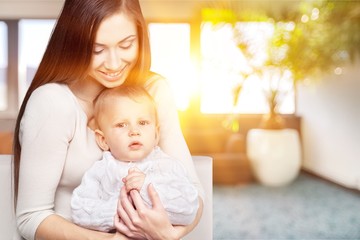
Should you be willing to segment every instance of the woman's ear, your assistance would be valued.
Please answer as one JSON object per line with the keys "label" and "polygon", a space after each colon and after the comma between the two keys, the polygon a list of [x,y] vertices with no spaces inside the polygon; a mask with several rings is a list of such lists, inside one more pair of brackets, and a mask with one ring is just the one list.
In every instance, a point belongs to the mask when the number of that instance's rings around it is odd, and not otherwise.
{"label": "woman's ear", "polygon": [[99,147],[104,151],[108,151],[109,149],[109,147],[105,140],[105,137],[102,131],[98,129],[96,129],[95,132],[96,141]]}

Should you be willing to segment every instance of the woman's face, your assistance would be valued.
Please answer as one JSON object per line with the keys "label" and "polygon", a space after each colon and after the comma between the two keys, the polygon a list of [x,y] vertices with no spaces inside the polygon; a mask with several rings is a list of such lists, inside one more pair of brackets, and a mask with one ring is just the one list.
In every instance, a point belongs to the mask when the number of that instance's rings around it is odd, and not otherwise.
{"label": "woman's face", "polygon": [[100,25],[96,37],[93,49],[92,59],[89,72],[89,75],[106,88],[111,88],[122,85],[137,61],[139,45],[138,42],[138,36],[135,22],[124,13],[119,13],[106,18]]}

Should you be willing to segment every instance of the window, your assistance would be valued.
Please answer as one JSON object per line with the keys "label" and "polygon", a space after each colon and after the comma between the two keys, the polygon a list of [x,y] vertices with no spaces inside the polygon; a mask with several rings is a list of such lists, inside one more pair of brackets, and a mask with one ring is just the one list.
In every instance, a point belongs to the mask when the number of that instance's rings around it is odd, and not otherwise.
{"label": "window", "polygon": [[168,79],[172,87],[176,103],[179,110],[184,110],[188,107],[191,95],[195,90],[195,78],[194,80],[195,73],[190,54],[190,24],[184,23],[150,23],[149,26],[150,41],[152,54],[152,63],[151,70],[162,75]]}
{"label": "window", "polygon": [[[272,24],[261,22],[252,22],[236,23],[235,27],[229,23],[224,23],[215,25],[210,22],[203,22],[201,29],[201,55],[202,59],[201,66],[201,112],[206,113],[229,113],[233,112],[249,114],[259,114],[266,113],[268,110],[264,92],[276,88],[282,93],[281,105],[279,109],[280,113],[295,113],[294,89],[291,80],[288,74],[280,75],[276,72],[270,70],[260,77],[250,72],[253,65],[262,66],[267,58],[267,40],[272,36],[274,28]],[[234,36],[234,29],[242,33],[242,36],[248,44],[253,55],[251,64],[247,59],[244,54],[239,48]],[[237,105],[233,107],[233,89],[240,83],[242,87],[240,96]],[[246,78],[242,73],[250,73]]]}
{"label": "window", "polygon": [[39,20],[25,19],[19,21],[19,102],[21,102],[30,84],[39,65],[46,47],[53,28],[56,20]]}
{"label": "window", "polygon": [[0,111],[3,111],[7,109],[8,105],[7,98],[8,100],[8,95],[7,91],[8,87],[7,80],[7,74],[8,62],[7,55],[8,57],[7,48],[8,50],[7,41],[8,34],[7,30],[7,26],[4,22],[0,21],[0,52],[3,54],[0,54]]}
{"label": "window", "polygon": [[[248,65],[242,52],[234,40],[233,26],[229,24],[213,25],[209,22],[203,22],[199,31],[191,31],[191,23],[163,23],[151,22],[149,26],[150,41],[152,53],[152,63],[151,70],[160,74],[168,79],[173,90],[175,100],[179,110],[186,111],[191,103],[194,111],[199,105],[201,113],[222,113],[226,114],[234,112],[241,113],[267,113],[267,107],[262,89],[271,86],[263,80],[253,76],[244,82],[239,72],[246,70]],[[22,19],[12,21],[10,26],[8,21],[0,21],[0,49],[1,53],[0,58],[0,112],[10,111],[16,112],[30,84],[42,57],[56,20],[48,19]],[[264,48],[265,40],[270,37],[273,31],[273,25],[264,23],[237,23],[236,28],[242,29],[246,36],[257,51],[256,61],[263,62],[266,57]],[[294,88],[290,81],[282,78],[281,88],[287,92],[280,108],[280,113],[291,114],[295,112]],[[9,84],[7,77],[9,61],[16,65],[18,60],[18,84]],[[8,53],[8,40],[17,36],[17,31],[19,39],[19,58],[12,57],[13,61],[8,60],[8,56],[17,56],[17,53]],[[234,108],[232,92],[235,85],[242,81],[242,91],[238,103]],[[200,48],[190,45],[195,42]],[[201,60],[194,63],[194,59]],[[196,36],[191,36],[195,32]],[[11,39],[9,43],[13,43]]]}

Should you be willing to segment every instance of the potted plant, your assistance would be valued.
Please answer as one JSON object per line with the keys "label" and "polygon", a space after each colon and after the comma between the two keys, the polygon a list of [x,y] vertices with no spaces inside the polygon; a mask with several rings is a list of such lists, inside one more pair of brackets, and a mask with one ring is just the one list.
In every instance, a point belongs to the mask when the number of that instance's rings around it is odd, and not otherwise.
{"label": "potted plant", "polygon": [[[254,176],[261,184],[269,186],[282,186],[291,183],[297,177],[301,167],[301,145],[298,130],[287,128],[283,119],[278,111],[278,107],[287,91],[281,88],[281,82],[288,80],[288,70],[278,65],[270,58],[264,66],[257,68],[253,68],[252,74],[254,74],[264,82],[262,89],[269,108],[269,113],[263,115],[262,121],[258,127],[254,129],[250,129],[247,133],[246,139],[247,155],[251,164]],[[241,87],[237,87],[237,95],[241,94]],[[240,97],[237,96],[236,101]],[[250,81],[250,77],[249,79],[245,81]]]}

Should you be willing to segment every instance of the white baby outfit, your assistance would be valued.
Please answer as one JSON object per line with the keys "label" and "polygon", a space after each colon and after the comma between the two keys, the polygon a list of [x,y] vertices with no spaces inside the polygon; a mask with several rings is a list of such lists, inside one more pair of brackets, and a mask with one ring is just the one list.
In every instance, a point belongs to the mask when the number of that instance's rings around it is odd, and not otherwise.
{"label": "white baby outfit", "polygon": [[151,202],[148,195],[147,187],[149,183],[152,183],[159,196],[172,224],[177,225],[186,225],[191,223],[194,219],[199,206],[198,199],[198,191],[189,180],[185,169],[180,162],[164,153],[158,146],[146,158],[141,161],[135,162],[125,162],[114,158],[110,152],[104,151],[102,160],[96,162],[85,174],[80,185],[74,190],[71,202],[72,214],[73,222],[87,228],[103,231],[109,231],[114,229],[114,217],[116,213],[120,190],[123,185],[122,178],[128,175],[129,168],[136,167],[146,174],[145,181],[140,192],[145,204],[151,207]]}

